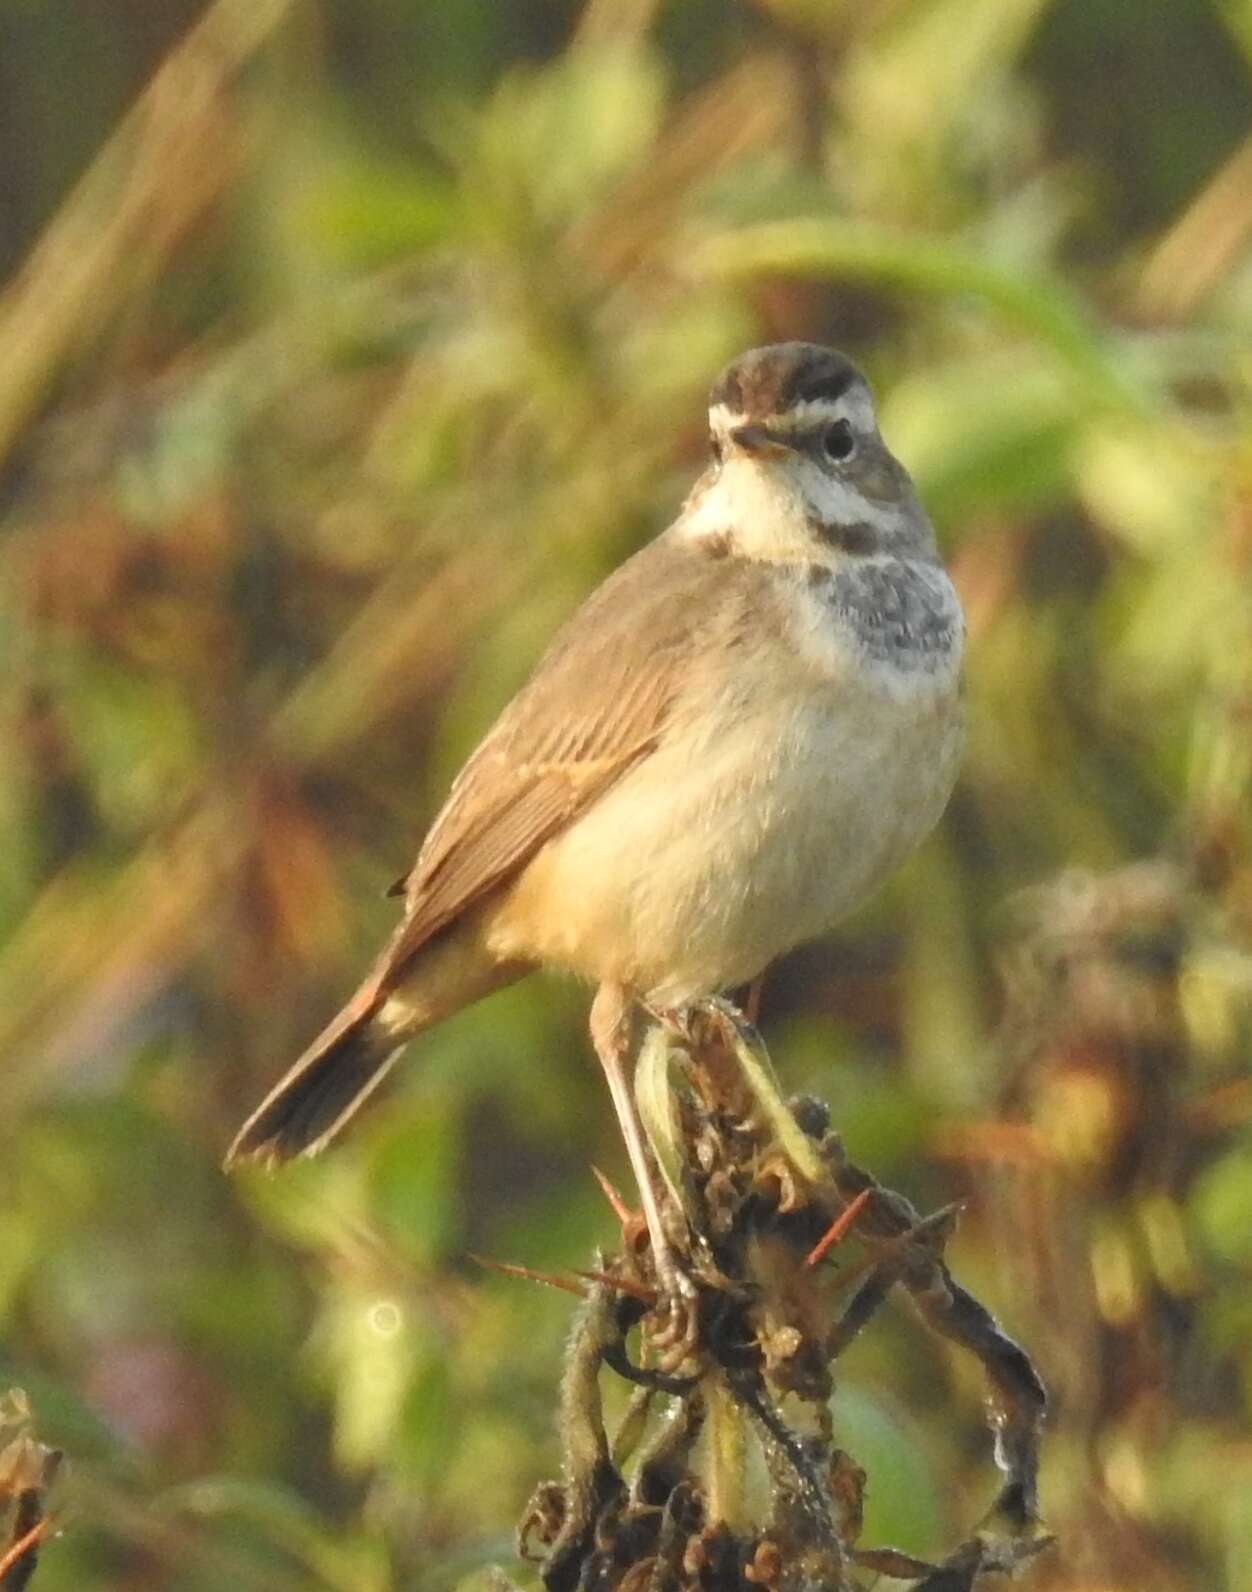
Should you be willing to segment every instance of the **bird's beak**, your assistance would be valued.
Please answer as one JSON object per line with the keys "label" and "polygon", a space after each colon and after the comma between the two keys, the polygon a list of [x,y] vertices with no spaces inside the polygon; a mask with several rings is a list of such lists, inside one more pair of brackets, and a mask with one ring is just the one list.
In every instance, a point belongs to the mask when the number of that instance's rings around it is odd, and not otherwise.
{"label": "bird's beak", "polygon": [[773,431],[761,424],[750,424],[737,427],[730,431],[730,439],[737,448],[752,457],[779,457],[792,450],[792,443],[785,434]]}

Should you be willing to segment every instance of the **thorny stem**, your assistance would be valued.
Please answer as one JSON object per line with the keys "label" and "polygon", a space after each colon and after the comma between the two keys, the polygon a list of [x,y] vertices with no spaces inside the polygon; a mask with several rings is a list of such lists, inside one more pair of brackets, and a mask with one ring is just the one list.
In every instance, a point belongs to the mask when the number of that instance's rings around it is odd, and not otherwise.
{"label": "thorny stem", "polygon": [[[651,1302],[661,1294],[650,1251],[633,1242],[597,1265],[569,1347],[560,1403],[566,1478],[539,1489],[519,1533],[524,1549],[536,1543],[547,1592],[859,1592],[861,1572],[912,1579],[918,1592],[970,1592],[985,1573],[1011,1571],[1050,1541],[1037,1513],[1036,1474],[1045,1396],[1029,1358],[949,1271],[942,1254],[959,1212],[949,1207],[926,1217],[849,1161],[817,1101],[782,1102],[760,1037],[724,1003],[712,1002],[681,1024],[650,1034],[640,1059],[639,1100],[651,1150],[664,1172],[666,1226],[694,1292],[688,1333],[676,1346],[672,1320]],[[929,1329],[974,1353],[988,1377],[996,1459],[1005,1483],[984,1527],[940,1565],[858,1544],[864,1472],[836,1446],[829,1403],[838,1358],[899,1285],[909,1294]],[[650,1391],[637,1396],[614,1441],[605,1433],[599,1378],[605,1365]],[[834,1271],[844,1240],[858,1244],[860,1257]],[[627,1350],[637,1328],[639,1351]],[[633,1477],[622,1469],[634,1453]]]}

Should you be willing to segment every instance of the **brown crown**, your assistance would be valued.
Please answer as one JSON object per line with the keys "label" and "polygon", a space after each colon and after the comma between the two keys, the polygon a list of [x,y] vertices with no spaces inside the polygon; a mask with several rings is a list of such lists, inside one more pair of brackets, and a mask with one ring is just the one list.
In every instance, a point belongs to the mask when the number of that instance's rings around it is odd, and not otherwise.
{"label": "brown crown", "polygon": [[845,355],[820,345],[801,342],[789,342],[752,349],[729,364],[716,381],[710,393],[710,406],[723,405],[733,413],[757,419],[783,414],[802,402],[824,399],[833,401],[843,396],[853,384],[864,381],[859,370]]}

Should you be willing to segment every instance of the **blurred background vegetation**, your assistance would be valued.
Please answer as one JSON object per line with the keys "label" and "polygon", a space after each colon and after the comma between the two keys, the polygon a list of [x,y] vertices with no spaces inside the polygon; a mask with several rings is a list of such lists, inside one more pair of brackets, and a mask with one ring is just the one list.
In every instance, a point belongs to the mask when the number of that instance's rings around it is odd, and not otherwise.
{"label": "blurred background vegetation", "polygon": [[[448,1023],[334,1155],[276,1177],[220,1175],[219,1156],[244,1112],[346,992],[394,913],[385,899],[463,757],[581,595],[672,515],[703,454],[703,393],[720,363],[755,341],[804,336],[845,347],[880,391],[884,429],[930,505],[969,613],[971,749],[943,829],[869,910],[768,980],[761,1022],[787,1084],[826,1096],[854,1156],[924,1206],[969,1200],[951,1263],[1038,1356],[1055,1396],[1043,1504],[1063,1542],[1029,1584],[1072,1592],[1252,1587],[1252,280],[1252,13],[1238,0],[201,0],[4,0],[0,10],[0,721],[0,1133],[0,1378],[27,1391],[41,1437],[71,1454],[37,1587],[386,1591],[465,1584],[511,1556],[509,1532],[535,1482],[556,1469],[552,1396],[571,1301],[471,1267],[468,1251],[570,1269],[616,1232],[587,1163],[627,1176],[585,1030],[586,992],[537,978]],[[928,1554],[963,1536],[993,1494],[976,1375],[899,1311],[843,1361],[837,1429],[870,1476],[868,1535]]]}

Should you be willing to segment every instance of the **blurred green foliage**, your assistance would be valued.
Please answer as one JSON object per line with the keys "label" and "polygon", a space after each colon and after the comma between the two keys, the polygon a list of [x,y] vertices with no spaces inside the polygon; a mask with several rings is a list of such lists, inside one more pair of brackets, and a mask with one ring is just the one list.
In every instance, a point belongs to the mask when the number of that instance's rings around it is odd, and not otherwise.
{"label": "blurred green foliage", "polygon": [[[510,1554],[508,1533],[536,1479],[554,1470],[553,1391],[570,1301],[468,1266],[469,1250],[552,1269],[581,1265],[612,1224],[586,1166],[624,1167],[584,1034],[585,993],[537,978],[448,1023],[335,1154],[272,1179],[217,1171],[232,1127],[343,994],[393,914],[381,891],[405,865],[458,764],[580,596],[673,513],[703,454],[702,393],[720,363],[753,342],[800,335],[848,348],[877,383],[886,432],[932,509],[970,616],[970,755],[943,829],[884,896],[828,943],[793,956],[768,983],[762,1022],[787,1083],[826,1095],[855,1156],[926,1205],[973,1199],[951,1261],[1042,1358],[1059,1396],[1044,1502],[1064,1543],[1032,1586],[1249,1590],[1249,1465],[1252,1116],[1252,25],[1226,0],[568,0],[215,0],[8,1],[0,57],[0,459],[2,463],[0,1005],[0,1295],[5,1379],[27,1390],[43,1437],[70,1451],[61,1540],[43,1552],[39,1588],[441,1589]],[[990,1497],[971,1373],[898,1319],[850,1354],[836,1410],[871,1479],[869,1531],[923,1553],[960,1534]],[[1078,865],[1091,870],[1034,921],[1033,995],[997,976],[1013,893]],[[1125,889],[1127,863],[1170,857],[1167,889]],[[1147,943],[1147,994],[1122,987]]]}

